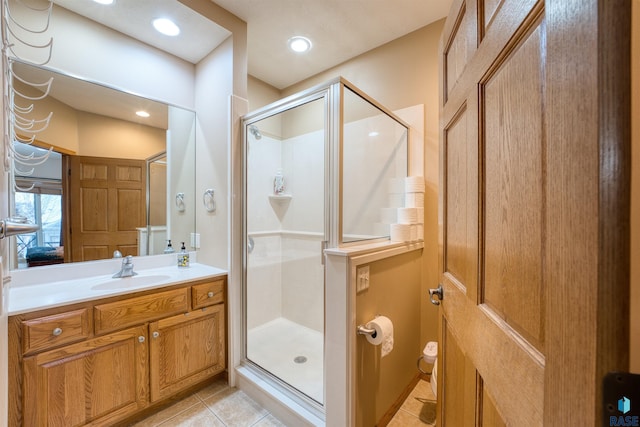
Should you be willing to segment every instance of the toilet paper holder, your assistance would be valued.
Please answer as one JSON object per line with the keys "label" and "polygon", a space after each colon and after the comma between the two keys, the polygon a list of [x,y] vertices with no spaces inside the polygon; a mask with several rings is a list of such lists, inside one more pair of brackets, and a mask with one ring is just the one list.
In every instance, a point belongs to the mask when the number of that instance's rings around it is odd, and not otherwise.
{"label": "toilet paper holder", "polygon": [[357,334],[364,335],[368,335],[374,338],[376,337],[376,330],[373,328],[367,328],[366,326],[362,325],[358,325],[357,328]]}

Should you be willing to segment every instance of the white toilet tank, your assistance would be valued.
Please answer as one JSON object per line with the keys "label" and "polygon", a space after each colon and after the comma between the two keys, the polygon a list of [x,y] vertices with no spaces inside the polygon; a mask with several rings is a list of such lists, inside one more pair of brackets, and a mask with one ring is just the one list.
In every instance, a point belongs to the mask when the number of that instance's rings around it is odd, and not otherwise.
{"label": "white toilet tank", "polygon": [[433,392],[434,396],[437,396],[437,358],[434,363],[430,381],[431,388]]}
{"label": "white toilet tank", "polygon": [[438,343],[434,341],[430,341],[424,347],[422,356],[424,361],[429,364],[433,364],[430,383],[435,397],[436,396],[437,370],[437,363]]}

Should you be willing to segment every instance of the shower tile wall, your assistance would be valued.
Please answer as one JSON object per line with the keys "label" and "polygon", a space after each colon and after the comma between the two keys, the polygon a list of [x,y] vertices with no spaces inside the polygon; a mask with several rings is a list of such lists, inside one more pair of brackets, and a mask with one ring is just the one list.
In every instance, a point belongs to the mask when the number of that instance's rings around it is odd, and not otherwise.
{"label": "shower tile wall", "polygon": [[[252,214],[248,221],[249,235],[254,239],[254,250],[249,256],[246,282],[250,284],[247,302],[247,327],[251,329],[281,316],[306,327],[319,331],[323,330],[324,291],[321,252],[322,231],[324,226],[324,202],[322,194],[324,183],[323,161],[324,157],[324,147],[323,133],[319,131],[281,141],[263,133],[262,139],[258,141],[252,140],[249,149],[248,200]],[[277,168],[282,168],[285,177],[286,193],[292,195],[291,200],[276,200],[268,198],[273,192],[273,178]]]}
{"label": "shower tile wall", "polygon": [[[320,261],[323,223],[324,199],[313,189],[322,189],[324,185],[324,131],[316,131],[282,140],[269,134],[283,124],[270,128],[265,124],[260,141],[251,140],[249,155],[250,168],[248,187],[252,216],[249,223],[249,233],[255,241],[255,251],[249,256],[248,283],[260,283],[251,288],[248,301],[248,327],[252,328],[279,317],[283,317],[314,330],[323,331],[323,271]],[[376,116],[347,123],[344,129],[345,142],[344,163],[344,201],[349,204],[344,213],[344,229],[346,234],[361,236],[387,235],[389,221],[384,214],[384,208],[403,206],[401,202],[394,204],[391,195],[391,179],[406,168],[407,158],[397,153],[406,150],[403,133],[383,116]],[[273,193],[273,178],[278,168],[282,168],[285,179],[287,193],[292,195],[291,200],[270,200],[268,196]],[[419,105],[397,112],[418,129],[422,129],[423,107]],[[422,173],[421,168],[414,168],[414,172]]]}
{"label": "shower tile wall", "polygon": [[247,313],[251,314],[247,319],[247,328],[250,329],[280,317],[282,313],[282,293],[281,278],[282,274],[280,261],[281,247],[281,239],[279,235],[266,235],[254,237],[254,251],[249,255],[250,261],[247,271],[247,282],[255,285],[251,287],[247,300]]}
{"label": "shower tile wall", "polygon": [[282,140],[282,165],[287,191],[293,196],[282,222],[282,229],[287,231],[319,233],[319,240],[323,239],[322,234],[324,227],[324,197],[323,193],[324,187],[324,131],[318,131]]}
{"label": "shower tile wall", "polygon": [[317,238],[285,236],[282,241],[283,262],[282,267],[282,312],[284,317],[297,323],[320,332],[324,331],[324,272],[321,262],[321,243]]}

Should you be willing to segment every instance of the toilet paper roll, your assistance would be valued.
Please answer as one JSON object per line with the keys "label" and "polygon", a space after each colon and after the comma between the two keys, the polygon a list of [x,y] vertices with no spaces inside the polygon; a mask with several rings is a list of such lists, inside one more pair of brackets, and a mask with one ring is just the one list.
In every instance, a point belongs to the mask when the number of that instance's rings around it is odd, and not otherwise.
{"label": "toilet paper roll", "polygon": [[418,224],[418,208],[398,208],[397,216],[398,220],[396,221],[400,224]]}
{"label": "toilet paper roll", "polygon": [[411,176],[405,178],[405,192],[408,193],[416,192],[420,192],[424,193],[425,189],[425,185],[424,178],[420,176]]}
{"label": "toilet paper roll", "polygon": [[381,352],[381,357],[384,357],[390,353],[393,349],[394,342],[393,331],[393,324],[390,319],[385,316],[379,316],[366,324],[366,328],[374,329],[375,333],[366,337],[368,342],[374,345],[382,345]]}
{"label": "toilet paper roll", "polygon": [[418,224],[413,224],[411,225],[410,226],[410,239],[409,241],[413,242],[418,240]]}
{"label": "toilet paper roll", "polygon": [[424,208],[424,193],[422,192],[410,192],[405,194],[405,207]]}
{"label": "toilet paper roll", "polygon": [[412,225],[406,224],[390,224],[390,240],[396,242],[406,242],[411,241],[412,233]]}

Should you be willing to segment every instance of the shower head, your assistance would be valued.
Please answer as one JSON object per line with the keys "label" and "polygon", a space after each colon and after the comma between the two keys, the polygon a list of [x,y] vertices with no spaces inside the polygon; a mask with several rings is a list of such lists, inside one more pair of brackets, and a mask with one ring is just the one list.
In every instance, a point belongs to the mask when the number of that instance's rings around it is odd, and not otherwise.
{"label": "shower head", "polygon": [[257,139],[255,140],[260,140],[262,137],[262,135],[256,125],[249,125],[249,132]]}

